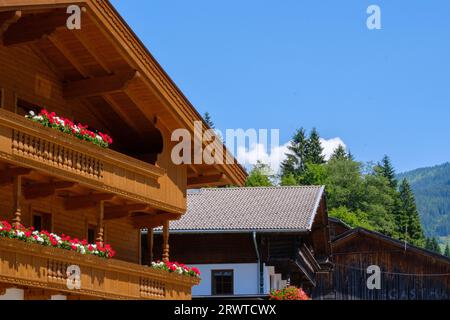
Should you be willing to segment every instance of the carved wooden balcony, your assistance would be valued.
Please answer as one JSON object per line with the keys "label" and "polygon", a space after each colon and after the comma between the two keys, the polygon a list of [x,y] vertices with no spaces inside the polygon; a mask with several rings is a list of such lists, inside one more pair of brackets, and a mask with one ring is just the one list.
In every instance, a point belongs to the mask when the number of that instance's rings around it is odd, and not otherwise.
{"label": "carved wooden balcony", "polygon": [[185,199],[183,193],[171,184],[164,169],[136,159],[115,151],[101,148],[53,129],[44,127],[23,117],[5,110],[0,110],[0,159],[14,165],[33,169],[65,181],[71,181],[98,192],[113,194],[128,201],[146,204],[159,210],[180,214],[185,212]]}
{"label": "carved wooden balcony", "polygon": [[[66,295],[72,298],[81,297],[87,297],[105,299],[120,299],[183,300],[191,298],[191,288],[199,283],[199,279],[175,274],[113,259],[109,260],[92,256],[85,256],[78,253],[18,241],[4,238],[0,238],[0,282],[5,288],[9,286],[14,287],[40,289],[50,295],[56,293]],[[70,289],[67,285],[67,268],[73,265],[79,267],[81,272],[80,277],[80,289]]]}

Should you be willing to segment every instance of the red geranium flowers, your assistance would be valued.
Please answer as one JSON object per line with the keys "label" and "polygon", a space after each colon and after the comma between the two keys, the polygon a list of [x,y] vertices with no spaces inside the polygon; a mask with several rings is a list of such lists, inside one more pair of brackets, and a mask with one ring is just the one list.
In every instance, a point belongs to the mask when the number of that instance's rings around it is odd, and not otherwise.
{"label": "red geranium flowers", "polygon": [[189,267],[183,264],[176,262],[164,262],[158,261],[156,262],[152,262],[152,268],[160,270],[164,270],[171,273],[176,273],[182,275],[188,275],[188,276],[200,278],[200,271],[195,267]]}
{"label": "red geranium flowers", "polygon": [[63,234],[61,236],[45,231],[37,231],[32,227],[28,229],[22,226],[16,228],[12,226],[6,221],[0,221],[0,237],[15,239],[29,243],[35,243],[40,245],[74,251],[83,254],[89,254],[104,258],[111,258],[116,254],[109,244],[103,245],[100,243],[90,244],[85,240],[81,241],[75,238],[73,239],[70,237]]}
{"label": "red geranium flowers", "polygon": [[69,134],[81,140],[88,141],[92,143],[101,147],[108,148],[113,142],[112,138],[106,134],[99,132],[94,132],[88,129],[88,125],[76,124],[70,120],[65,118],[59,117],[53,112],[49,112],[43,108],[40,113],[36,115],[32,110],[26,117],[31,120],[38,123],[42,124],[43,126],[52,128],[60,131],[64,133]]}

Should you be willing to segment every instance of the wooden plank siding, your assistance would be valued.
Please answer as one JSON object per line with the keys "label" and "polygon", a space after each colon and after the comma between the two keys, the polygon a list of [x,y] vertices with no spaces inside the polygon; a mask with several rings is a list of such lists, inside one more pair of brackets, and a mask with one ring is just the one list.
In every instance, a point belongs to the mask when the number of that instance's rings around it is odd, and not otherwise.
{"label": "wooden plank siding", "polygon": [[[52,220],[53,230],[48,230],[60,234],[65,234],[75,238],[82,239],[87,238],[87,228],[89,224],[93,225],[97,225],[98,214],[95,208],[89,208],[67,212],[64,207],[64,203],[62,199],[56,196],[52,196],[44,199],[37,199],[30,201],[22,200],[22,221],[24,225],[28,226],[32,225],[32,217],[33,211],[38,211],[52,214]],[[133,226],[130,221],[123,219],[122,220],[106,221],[106,243],[110,243],[113,248],[117,251],[117,259],[135,263],[140,263],[139,244],[140,231]],[[2,186],[0,189],[0,220],[6,220],[11,221],[13,217],[13,211],[12,190],[11,186]]]}
{"label": "wooden plank siding", "polygon": [[[409,247],[405,250],[401,244],[384,236],[380,236],[362,231],[354,231],[354,235],[347,238],[337,239],[332,246],[333,255],[332,260],[334,267],[331,273],[322,275],[318,285],[315,290],[314,295],[316,299],[360,300],[435,300],[450,299],[450,261],[444,257],[424,250]],[[381,270],[381,289],[368,290],[367,281],[369,275],[366,268],[373,265],[379,266]]]}

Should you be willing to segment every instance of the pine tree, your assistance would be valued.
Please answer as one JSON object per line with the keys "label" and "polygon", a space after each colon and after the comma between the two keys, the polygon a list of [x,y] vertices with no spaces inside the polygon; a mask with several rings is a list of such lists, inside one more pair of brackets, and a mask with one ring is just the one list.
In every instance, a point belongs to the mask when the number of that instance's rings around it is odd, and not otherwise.
{"label": "pine tree", "polygon": [[438,242],[436,238],[434,238],[433,237],[432,242],[433,251],[439,254],[442,254],[442,252]]}
{"label": "pine tree", "polygon": [[378,165],[380,172],[389,182],[389,184],[393,189],[397,189],[398,183],[395,176],[395,170],[391,162],[390,158],[386,155]]}
{"label": "pine tree", "polygon": [[281,165],[281,173],[282,177],[286,176],[291,175],[295,178],[300,177],[304,171],[306,166],[306,156],[308,140],[304,129],[300,128],[295,134],[288,149],[289,149],[289,153],[286,154],[287,158]]}
{"label": "pine tree", "polygon": [[402,226],[406,230],[407,225],[407,240],[416,245],[423,245],[425,238],[415,200],[414,195],[408,182],[405,178],[400,185],[399,192],[401,204],[401,211],[402,219],[398,222],[406,224]]}
{"label": "pine tree", "polygon": [[323,155],[323,148],[320,141],[320,136],[316,128],[313,128],[313,129],[307,142],[306,155],[306,161],[307,163],[316,164],[323,164],[325,163],[325,159]]}
{"label": "pine tree", "polygon": [[448,242],[447,245],[446,245],[444,254],[445,256],[450,258],[450,246]]}
{"label": "pine tree", "polygon": [[349,156],[346,151],[344,147],[340,144],[334,151],[330,158],[330,161],[337,160],[349,160]]}
{"label": "pine tree", "polygon": [[210,112],[206,112],[204,115],[204,120],[208,126],[212,129],[216,129],[215,128],[214,122],[213,122],[210,114],[208,113]]}

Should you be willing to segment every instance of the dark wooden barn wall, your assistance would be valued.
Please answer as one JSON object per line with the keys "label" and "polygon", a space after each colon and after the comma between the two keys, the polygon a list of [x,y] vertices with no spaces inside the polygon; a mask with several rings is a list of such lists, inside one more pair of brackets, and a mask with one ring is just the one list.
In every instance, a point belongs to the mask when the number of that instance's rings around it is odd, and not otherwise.
{"label": "dark wooden barn wall", "polygon": [[[313,295],[317,299],[357,300],[361,299],[368,300],[435,300],[450,299],[450,276],[445,274],[450,274],[450,264],[444,260],[438,259],[433,255],[425,255],[409,250],[405,251],[393,244],[379,239],[360,235],[333,246],[333,261],[335,267],[331,275],[322,274]],[[381,269],[381,290],[369,290],[366,285],[369,275],[366,268],[372,265],[378,265]],[[437,276],[426,276],[433,274]]]}

